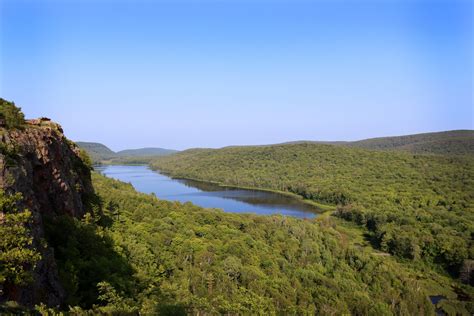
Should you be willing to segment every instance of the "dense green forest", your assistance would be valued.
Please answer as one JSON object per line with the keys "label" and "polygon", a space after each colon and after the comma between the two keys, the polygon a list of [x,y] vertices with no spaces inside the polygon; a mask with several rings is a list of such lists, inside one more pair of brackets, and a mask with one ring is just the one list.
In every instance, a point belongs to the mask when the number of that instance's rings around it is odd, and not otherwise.
{"label": "dense green forest", "polygon": [[448,131],[398,136],[372,138],[356,141],[300,141],[285,143],[283,144],[300,144],[304,143],[317,144],[325,144],[350,147],[389,151],[400,151],[409,152],[415,154],[459,155],[474,155],[474,130],[454,130]]}
{"label": "dense green forest", "polygon": [[[168,157],[161,158],[152,163],[153,168],[159,169],[173,176],[211,181],[229,185],[263,188],[293,192],[303,197],[320,203],[337,205],[336,216],[356,223],[365,229],[374,247],[404,259],[417,262],[421,259],[436,268],[444,270],[456,278],[471,266],[474,255],[473,239],[474,233],[474,160],[472,156],[448,156],[416,155],[400,152],[371,151],[362,149],[328,145],[304,143],[261,147],[234,147],[215,150],[190,150]],[[472,271],[470,279],[462,281],[473,284]]]}
{"label": "dense green forest", "polygon": [[[416,155],[404,152],[380,151],[321,144],[299,143],[283,145],[252,147],[231,147],[218,150],[196,149],[158,158],[145,157],[152,165],[174,176],[211,181],[229,185],[251,187],[290,192],[317,203],[331,205],[331,210],[312,220],[280,216],[264,216],[226,213],[216,209],[205,209],[189,203],[169,202],[135,191],[131,185],[93,173],[93,189],[82,197],[86,214],[74,217],[60,209],[33,214],[24,206],[29,204],[20,193],[0,190],[0,295],[13,292],[32,283],[34,268],[44,262],[42,256],[50,247],[55,260],[50,268],[56,269],[66,297],[62,305],[51,308],[41,304],[32,309],[10,301],[0,301],[0,313],[36,313],[54,315],[66,310],[76,314],[152,314],[165,315],[208,314],[399,315],[432,315],[436,312],[451,315],[469,315],[474,313],[473,261],[474,257],[474,157],[467,155]],[[0,112],[4,122],[3,132],[26,132],[43,128],[51,132],[51,126],[26,125],[21,111],[12,104]],[[14,168],[21,152],[14,146],[0,146],[3,168]],[[87,170],[85,181],[89,179],[90,159],[84,150],[66,155]],[[33,237],[39,221],[44,225],[44,236]],[[67,148],[74,148],[74,144],[61,135],[58,141]],[[131,163],[144,157],[129,157]],[[49,143],[41,138],[41,147]]]}
{"label": "dense green forest", "polygon": [[474,154],[474,131],[470,130],[456,130],[451,131],[432,133],[427,133],[403,136],[375,138],[346,143],[347,146],[370,149],[389,150],[398,150],[410,152],[417,154],[426,154],[430,153],[435,154]]}
{"label": "dense green forest", "polygon": [[[474,131],[470,130],[456,130],[451,131],[400,136],[374,138],[351,142],[345,141],[336,141],[332,142],[318,141],[299,141],[281,144],[279,145],[302,144],[324,144],[377,150],[410,152],[416,154],[462,155],[474,155]],[[133,163],[147,164],[151,160],[157,156],[164,156],[173,154],[179,152],[175,150],[159,148],[146,148],[126,150],[115,152],[103,144],[90,142],[75,142],[79,147],[87,151],[94,163],[103,163],[122,164]],[[272,146],[278,146],[276,145],[264,145],[261,147]]]}
{"label": "dense green forest", "polygon": [[[29,226],[32,221],[32,214],[28,211],[21,212],[16,205],[22,198],[21,194],[15,194],[9,195],[2,191],[0,191],[0,263],[0,285],[5,285],[7,291],[9,285],[15,284],[24,285],[31,281],[30,270],[40,258],[39,254],[35,249],[31,248],[32,238]],[[0,287],[0,292],[3,288],[4,287]]]}
{"label": "dense green forest", "polygon": [[189,203],[184,204],[159,200],[155,196],[138,193],[130,185],[95,174],[93,178],[98,197],[94,216],[87,216],[81,221],[65,216],[47,223],[47,242],[55,248],[60,274],[69,295],[68,305],[104,312],[116,312],[120,311],[167,314],[273,314],[278,313],[336,315],[349,313],[357,315],[388,315],[392,314],[431,315],[435,310],[428,298],[429,293],[452,296],[443,302],[446,310],[468,313],[472,308],[469,302],[456,301],[448,289],[451,282],[446,278],[433,279],[429,274],[423,276],[412,268],[403,266],[391,257],[381,256],[369,247],[360,247],[352,245],[350,233],[338,229],[337,219],[301,220],[288,217],[231,214],[212,209],[204,209]]}
{"label": "dense green forest", "polygon": [[[75,313],[133,313],[171,315],[200,314],[308,314],[331,315],[347,314],[362,315],[432,315],[436,307],[450,314],[469,314],[474,308],[469,298],[474,294],[470,287],[452,282],[449,278],[434,272],[427,266],[413,266],[377,252],[369,245],[365,247],[357,229],[346,228],[338,218],[324,216],[314,220],[302,220],[289,217],[233,214],[211,209],[204,209],[189,203],[168,202],[149,195],[136,192],[130,185],[93,173],[93,181],[97,196],[90,201],[90,212],[81,220],[66,215],[44,219],[46,227],[46,244],[54,249],[60,279],[68,294],[65,308]],[[34,260],[34,253],[27,253],[28,237],[18,241],[19,233],[7,227],[2,236],[10,236],[19,242],[12,247],[24,253],[23,262],[12,262],[22,266]],[[45,315],[55,315],[58,311],[39,304],[36,310]],[[435,306],[430,303],[429,295],[441,295],[445,298]],[[1,204],[6,205],[19,198],[0,196]],[[5,311],[23,311],[7,305]],[[26,213],[24,218],[11,218],[17,221],[28,220]],[[27,280],[27,275],[13,273]],[[456,293],[463,293],[464,299],[460,299]]]}
{"label": "dense green forest", "polygon": [[130,149],[119,151],[118,150],[117,155],[121,157],[139,157],[143,156],[147,157],[152,156],[164,156],[172,154],[178,152],[177,150],[168,149],[160,148],[153,148],[151,147],[149,148]]}

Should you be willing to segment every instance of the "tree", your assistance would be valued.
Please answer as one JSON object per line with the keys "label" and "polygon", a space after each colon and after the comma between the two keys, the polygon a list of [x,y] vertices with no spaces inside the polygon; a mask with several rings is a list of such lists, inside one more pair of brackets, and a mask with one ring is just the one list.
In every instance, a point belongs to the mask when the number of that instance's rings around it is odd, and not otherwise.
{"label": "tree", "polygon": [[8,129],[17,128],[21,128],[25,123],[24,115],[21,111],[21,108],[16,107],[14,103],[5,100],[0,97],[0,122],[4,121],[3,122],[4,126]]}
{"label": "tree", "polygon": [[464,260],[463,264],[460,271],[460,279],[463,283],[467,284],[474,285],[474,260]]}
{"label": "tree", "polygon": [[7,287],[13,285],[23,285],[32,279],[30,273],[40,258],[40,255],[32,246],[33,239],[28,225],[32,218],[31,212],[27,211],[18,212],[16,205],[17,201],[21,199],[21,195],[7,196],[0,190],[0,280],[0,284],[4,283]]}

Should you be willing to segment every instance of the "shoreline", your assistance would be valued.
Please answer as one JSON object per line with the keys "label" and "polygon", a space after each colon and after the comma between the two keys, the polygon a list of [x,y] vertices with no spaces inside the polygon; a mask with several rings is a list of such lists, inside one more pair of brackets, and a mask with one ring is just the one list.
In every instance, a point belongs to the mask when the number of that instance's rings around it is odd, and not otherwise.
{"label": "shoreline", "polygon": [[293,198],[305,204],[313,206],[319,210],[318,215],[322,215],[328,213],[332,213],[336,208],[336,206],[319,203],[308,199],[305,199],[301,196],[297,194],[291,192],[265,188],[246,186],[230,185],[214,181],[211,181],[194,178],[188,177],[177,177],[170,174],[164,171],[158,169],[154,169],[149,165],[147,165],[151,170],[159,173],[169,177],[173,179],[182,180],[188,180],[211,184],[219,186],[224,188],[228,188],[259,191],[274,193]]}
{"label": "shoreline", "polygon": [[105,163],[101,162],[103,163],[93,165],[93,167],[97,167],[114,165],[133,166],[146,166],[152,171],[177,180],[187,180],[216,185],[223,188],[227,188],[259,191],[279,194],[285,196],[295,199],[299,202],[309,205],[315,208],[316,219],[320,219],[330,215],[336,210],[336,206],[319,203],[308,199],[305,199],[301,196],[297,194],[291,192],[265,188],[246,186],[230,185],[214,181],[211,181],[188,177],[179,177],[171,175],[171,174],[156,168],[152,168],[150,164],[144,163],[116,163],[118,164],[110,163]]}

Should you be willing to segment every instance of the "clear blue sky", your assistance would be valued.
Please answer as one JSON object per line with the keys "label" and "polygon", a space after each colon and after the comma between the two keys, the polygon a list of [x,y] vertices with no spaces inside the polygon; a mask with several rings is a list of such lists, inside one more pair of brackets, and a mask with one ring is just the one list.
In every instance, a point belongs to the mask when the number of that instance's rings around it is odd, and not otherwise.
{"label": "clear blue sky", "polygon": [[28,117],[48,116],[61,123],[68,137],[74,140],[102,142],[115,150],[133,147],[155,146],[180,149],[192,147],[217,147],[240,144],[261,144],[297,140],[353,140],[371,137],[456,129],[473,129],[472,59],[473,41],[472,35],[473,2],[469,0],[305,1],[106,1],[37,1],[1,0],[0,95],[22,107]]}

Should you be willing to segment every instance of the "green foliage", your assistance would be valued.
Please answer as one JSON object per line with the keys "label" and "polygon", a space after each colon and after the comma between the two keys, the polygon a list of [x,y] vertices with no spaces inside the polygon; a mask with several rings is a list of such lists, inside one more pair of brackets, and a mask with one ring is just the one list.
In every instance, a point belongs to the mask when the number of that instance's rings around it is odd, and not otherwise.
{"label": "green foliage", "polygon": [[[341,232],[334,229],[331,218],[321,221],[302,220],[279,216],[268,217],[225,213],[218,210],[200,208],[192,204],[162,201],[153,196],[138,193],[129,185],[94,174],[94,185],[102,200],[107,226],[94,226],[94,234],[111,241],[107,248],[115,250],[115,254],[103,249],[90,252],[90,248],[97,244],[97,240],[89,242],[84,241],[84,232],[76,233],[66,221],[48,226],[55,233],[48,238],[52,244],[67,232],[75,242],[55,244],[60,270],[71,264],[79,267],[69,271],[93,271],[97,277],[89,280],[82,288],[90,291],[95,300],[76,302],[83,308],[97,303],[95,309],[110,312],[138,311],[144,314],[176,315],[183,314],[346,314],[388,315],[395,314],[432,315],[433,309],[418,277],[391,259],[373,255],[370,251],[354,248],[345,242]],[[108,258],[118,256],[129,264],[132,275],[126,287],[123,278],[106,280],[113,273],[105,271],[120,264]],[[68,278],[81,280],[88,276],[74,277],[69,273]],[[76,226],[83,227],[86,223],[75,221]],[[93,283],[99,286],[99,291],[94,290]],[[80,298],[89,297],[83,293]]]}
{"label": "green foliage", "polygon": [[25,124],[24,114],[21,112],[21,108],[16,107],[14,103],[5,100],[0,97],[0,120],[3,120],[5,125],[7,129],[20,128]]}
{"label": "green foliage", "polygon": [[118,157],[103,161],[101,161],[102,164],[113,165],[146,165],[150,163],[158,157],[156,156],[126,156],[122,157]]}
{"label": "green foliage", "polygon": [[98,298],[101,301],[106,303],[106,307],[101,308],[101,312],[112,313],[119,311],[122,313],[129,314],[134,314],[138,311],[136,307],[132,307],[133,303],[133,299],[128,299],[117,293],[117,291],[114,286],[107,282],[103,281],[98,283],[97,286],[100,294]]}
{"label": "green foliage", "polygon": [[98,302],[99,292],[97,285],[101,282],[105,282],[119,291],[123,291],[132,296],[134,285],[134,281],[132,277],[132,271],[125,258],[115,251],[112,240],[109,235],[105,233],[102,227],[97,225],[90,215],[81,221],[66,215],[52,218],[45,218],[46,239],[49,245],[55,249],[55,256],[57,260],[60,279],[68,295],[67,304],[72,306],[77,305],[88,308]]}
{"label": "green foliage", "polygon": [[[65,216],[43,218],[48,246],[53,248],[61,281],[67,292],[67,304],[72,314],[138,314],[153,315],[230,314],[407,315],[433,315],[436,307],[448,314],[473,314],[473,288],[446,277],[443,268],[455,276],[461,267],[465,280],[470,280],[471,262],[474,256],[473,239],[474,161],[472,157],[425,156],[314,144],[294,144],[281,146],[228,148],[217,150],[192,150],[154,161],[153,166],[176,176],[221,182],[225,184],[293,192],[313,201],[337,205],[336,216],[322,216],[314,220],[304,220],[287,217],[232,214],[213,209],[204,209],[191,204],[158,200],[155,196],[137,193],[131,185],[93,174],[95,193],[83,196],[83,202],[90,212],[81,220]],[[0,195],[1,222],[0,238],[0,282],[27,282],[27,273],[39,258],[32,248],[29,230],[30,213],[16,211],[16,197]],[[434,294],[447,297],[434,307],[427,297]],[[39,305],[36,309],[39,313],[53,315],[58,311]],[[378,251],[361,243],[362,232]],[[18,306],[0,306],[0,312],[18,310]],[[87,157],[76,158],[83,167]]]}
{"label": "green foliage", "polygon": [[0,146],[0,155],[4,156],[5,162],[7,167],[15,166],[16,162],[18,158],[18,151],[14,144],[7,144],[1,141]]}
{"label": "green foliage", "polygon": [[367,228],[374,246],[399,257],[417,261],[421,258],[428,262],[437,264],[456,276],[464,261],[473,258],[474,214],[474,158],[467,156],[460,157],[416,155],[399,152],[382,152],[328,145],[303,143],[273,146],[249,147],[233,147],[216,150],[191,150],[155,160],[151,166],[173,176],[218,182],[229,185],[246,186],[293,192],[305,198],[319,202],[340,205],[335,215]]}
{"label": "green foliage", "polygon": [[354,142],[344,143],[345,146],[382,150],[399,150],[419,154],[446,154],[453,155],[474,154],[474,131],[470,130],[455,130],[453,131],[449,131],[433,133],[427,133],[403,136],[375,138],[363,140]]}
{"label": "green foliage", "polygon": [[16,206],[18,201],[21,200],[21,195],[17,194],[12,196],[5,195],[4,191],[0,191],[0,280],[0,284],[4,284],[7,288],[14,285],[24,285],[31,280],[31,271],[40,258],[39,252],[31,246],[33,240],[29,226],[31,225],[32,215],[30,211],[19,211]]}
{"label": "green foliage", "polygon": [[400,136],[374,138],[351,142],[343,141],[300,141],[284,143],[279,145],[316,144],[323,144],[359,148],[382,151],[397,151],[408,152],[414,154],[458,155],[474,155],[474,130],[454,130],[448,131]]}
{"label": "green foliage", "polygon": [[14,301],[7,301],[0,303],[0,315],[27,315],[29,311],[28,309],[23,306],[21,306],[18,302]]}
{"label": "green foliage", "polygon": [[92,169],[92,161],[89,155],[85,149],[79,148],[79,157],[87,168]]}
{"label": "green foliage", "polygon": [[132,149],[124,150],[117,152],[117,156],[122,157],[150,157],[163,156],[170,155],[177,152],[176,150],[167,149],[161,148],[140,148],[138,149]]}
{"label": "green foliage", "polygon": [[85,142],[76,142],[77,146],[82,149],[86,151],[91,158],[94,163],[99,163],[100,161],[109,159],[115,157],[116,153],[111,150],[111,149],[104,145],[99,143]]}

